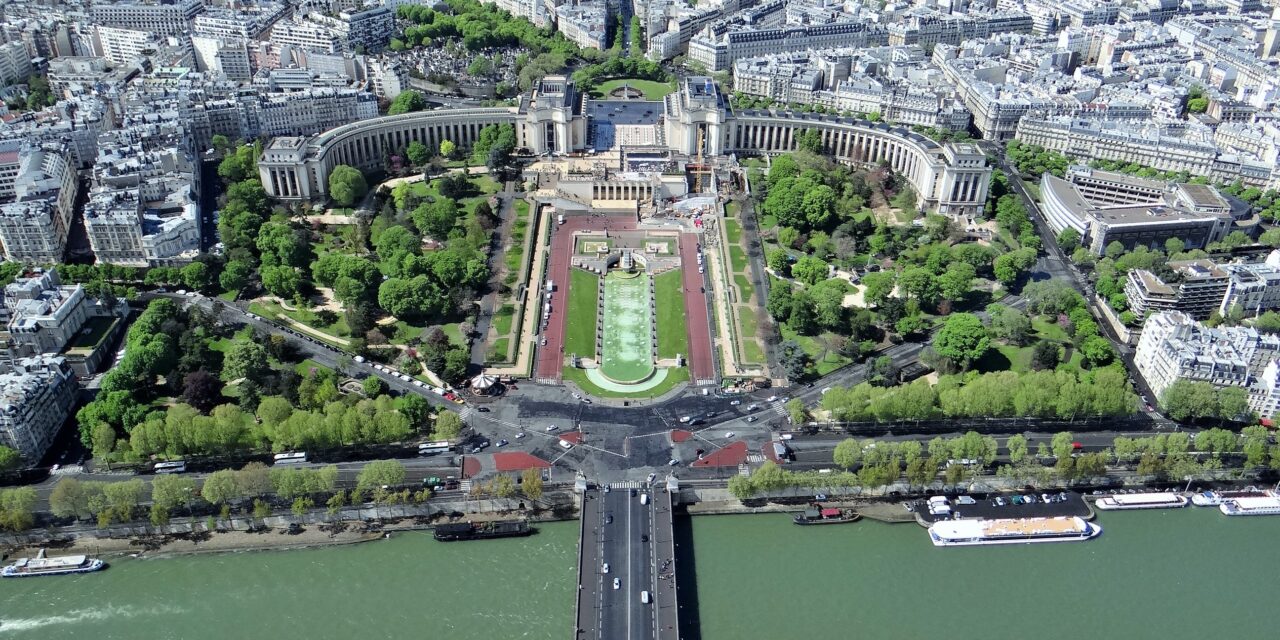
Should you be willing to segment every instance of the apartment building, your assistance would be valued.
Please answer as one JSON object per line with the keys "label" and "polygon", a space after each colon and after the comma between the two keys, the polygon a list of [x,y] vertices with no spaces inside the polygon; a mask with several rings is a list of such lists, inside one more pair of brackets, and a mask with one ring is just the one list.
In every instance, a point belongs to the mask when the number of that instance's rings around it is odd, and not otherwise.
{"label": "apartment building", "polygon": [[99,56],[104,58],[114,65],[127,65],[135,63],[144,56],[144,52],[154,51],[160,47],[161,43],[153,33],[134,29],[103,26],[96,26],[95,31],[95,51]]}
{"label": "apartment building", "polygon": [[1204,320],[1221,308],[1231,281],[1231,274],[1208,259],[1187,261],[1174,261],[1167,264],[1173,274],[1165,280],[1145,269],[1133,269],[1128,273],[1125,285],[1125,293],[1131,310],[1141,318],[1149,312],[1166,311],[1180,311],[1197,320]]}
{"label": "apartment building", "polygon": [[37,268],[5,287],[0,315],[0,370],[12,367],[18,359],[43,354],[60,354],[67,358],[68,364],[77,375],[87,376],[97,372],[110,355],[109,345],[123,329],[129,306],[122,299],[109,303],[88,296],[82,285],[62,285],[55,269],[43,270]]}
{"label": "apartment building", "polygon": [[78,386],[73,373],[61,356],[39,355],[18,360],[10,372],[0,374],[0,444],[16,450],[28,465],[37,464],[48,449],[68,417],[75,400]]}
{"label": "apartment building", "polygon": [[1248,392],[1250,409],[1263,418],[1273,418],[1280,400],[1277,382],[1280,378],[1280,337],[1260,333],[1249,327],[1208,328],[1181,312],[1167,311],[1154,314],[1145,322],[1134,358],[1134,364],[1157,398],[1177,380],[1205,381],[1216,387],[1240,387]]}
{"label": "apartment building", "polygon": [[[0,247],[5,259],[38,263],[60,262],[63,258],[71,222],[78,181],[65,146],[54,143],[36,144],[24,143],[17,146],[17,151],[0,151],[0,168],[15,154],[19,157],[18,168],[5,191],[13,201],[0,204]],[[11,142],[4,146],[14,147]]]}
{"label": "apartment building", "polygon": [[607,3],[602,0],[586,0],[557,6],[555,12],[558,31],[571,41],[581,47],[605,50],[611,45],[607,40],[608,22],[610,15]]}
{"label": "apartment building", "polygon": [[89,14],[92,22],[99,25],[131,29],[163,35],[174,35],[189,31],[192,21],[204,9],[204,3],[200,0],[163,0],[139,1],[95,0]]}
{"label": "apartment building", "polygon": [[0,45],[0,87],[5,87],[14,84],[25,82],[33,73],[32,58],[23,42],[11,42]]}

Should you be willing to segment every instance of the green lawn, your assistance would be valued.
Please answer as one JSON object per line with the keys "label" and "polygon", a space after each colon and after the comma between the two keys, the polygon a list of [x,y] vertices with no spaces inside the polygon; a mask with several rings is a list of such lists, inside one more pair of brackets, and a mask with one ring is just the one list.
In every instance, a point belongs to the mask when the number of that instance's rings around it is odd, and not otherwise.
{"label": "green lawn", "polygon": [[679,384],[689,380],[688,368],[669,368],[666,378],[659,384],[653,388],[645,391],[620,393],[603,389],[594,384],[587,378],[586,370],[570,367],[564,367],[562,374],[564,380],[572,382],[588,394],[600,397],[617,398],[651,398],[660,396],[670,391]]}
{"label": "green lawn", "polygon": [[254,313],[270,319],[286,317],[324,333],[339,337],[346,337],[350,335],[350,330],[342,314],[335,313],[336,319],[331,323],[325,324],[321,319],[319,314],[307,309],[287,310],[277,303],[273,302],[255,302],[250,305],[249,310]]}
{"label": "green lawn", "polygon": [[739,203],[735,201],[730,201],[725,204],[725,215],[731,217],[738,217],[741,210]]}
{"label": "green lawn", "polygon": [[743,231],[742,226],[738,221],[731,219],[725,219],[724,222],[726,235],[729,242],[734,245],[740,244]]}
{"label": "green lawn", "polygon": [[763,351],[759,344],[753,340],[748,341],[744,341],[742,345],[742,356],[744,360],[744,364],[763,364],[765,360]]}
{"label": "green lawn", "polygon": [[776,216],[770,214],[766,214],[759,217],[760,230],[765,231],[776,228],[778,226],[778,222]]}
{"label": "green lawn", "polygon": [[729,254],[732,270],[736,272],[745,272],[747,268],[747,257],[745,251],[742,247],[732,244],[729,248]]}
{"label": "green lawn", "polygon": [[507,362],[512,359],[509,352],[510,348],[510,338],[503,337],[495,340],[489,351],[488,361],[493,362]]}
{"label": "green lawn", "polygon": [[1071,341],[1065,330],[1055,322],[1047,320],[1040,317],[1032,319],[1032,327],[1035,333],[1040,337],[1044,339],[1065,343]]}
{"label": "green lawn", "polygon": [[682,283],[682,271],[672,270],[657,276],[655,280],[655,289],[657,317],[658,345],[658,358],[673,358],[678,354],[689,354],[689,349],[686,318],[686,309]]}
{"label": "green lawn", "polygon": [[321,370],[329,370],[329,368],[321,364],[310,359],[306,359],[294,366],[294,370],[301,376],[306,377],[312,369]]}
{"label": "green lawn", "polygon": [[743,274],[734,274],[734,280],[741,297],[739,301],[742,302],[748,302],[754,294],[754,287],[750,282],[747,276]]}
{"label": "green lawn", "polygon": [[1023,180],[1023,186],[1031,197],[1037,202],[1041,202],[1041,195],[1039,186],[1037,182]]}
{"label": "green lawn", "polygon": [[515,307],[511,304],[505,304],[494,314],[493,321],[493,326],[498,335],[505,335],[510,333],[515,313]]}
{"label": "green lawn", "polygon": [[849,358],[843,356],[836,352],[825,349],[821,337],[799,335],[793,330],[784,324],[779,324],[779,330],[783,340],[795,340],[814,362],[817,375],[825,375],[851,362]]}
{"label": "green lawn", "polygon": [[[566,354],[577,354],[581,357],[594,357],[596,353],[596,330],[598,285],[599,277],[581,269],[572,269],[569,286],[564,350]],[[556,301],[564,305],[564,299],[562,295]]]}
{"label": "green lawn", "polygon": [[752,307],[744,304],[737,307],[741,336],[744,338],[755,338],[757,335],[758,327],[756,317],[752,311]]}
{"label": "green lawn", "polygon": [[611,91],[616,88],[625,84],[644,93],[644,98],[651,101],[660,100],[675,90],[674,83],[665,83],[647,80],[633,79],[614,79],[600,84],[594,92],[603,98],[608,98]]}

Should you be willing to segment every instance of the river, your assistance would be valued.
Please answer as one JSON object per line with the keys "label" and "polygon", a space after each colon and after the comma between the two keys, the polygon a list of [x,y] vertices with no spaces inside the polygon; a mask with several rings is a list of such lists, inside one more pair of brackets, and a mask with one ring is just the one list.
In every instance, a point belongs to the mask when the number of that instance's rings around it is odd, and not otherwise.
{"label": "river", "polygon": [[1100,513],[1098,520],[1105,532],[1095,540],[1077,543],[935,548],[924,529],[914,524],[890,525],[867,521],[846,525],[797,527],[784,515],[698,517],[692,521],[701,640],[804,638],[812,639],[999,638],[1074,639],[1085,637],[1146,639],[1261,638],[1276,636],[1273,611],[1275,578],[1280,572],[1280,517],[1226,517],[1216,509],[1189,507],[1185,509]]}
{"label": "river", "polygon": [[[1214,509],[1189,509],[1101,514],[1102,537],[1081,543],[954,548],[933,548],[924,530],[913,524],[887,525],[874,522],[800,528],[785,515],[711,516],[678,520],[678,536],[692,536],[692,563],[682,564],[689,622],[704,640],[957,637],[1075,639],[1086,633],[1108,638],[1272,638],[1271,597],[1280,564],[1280,517],[1228,518]],[[303,638],[423,637],[445,640],[567,639],[571,634],[578,524],[552,522],[531,538],[439,544],[424,533],[400,534],[390,540],[343,547],[144,559],[113,559],[111,568],[97,574],[0,581],[0,639],[165,638],[199,639],[252,637]]]}
{"label": "river", "polygon": [[112,559],[110,568],[95,574],[0,580],[0,638],[82,639],[329,638],[437,638],[441,640],[564,639],[572,627],[578,524],[563,522],[538,525],[539,532],[533,537],[471,542],[440,543],[423,532],[401,533],[390,539],[348,546],[144,559]]}

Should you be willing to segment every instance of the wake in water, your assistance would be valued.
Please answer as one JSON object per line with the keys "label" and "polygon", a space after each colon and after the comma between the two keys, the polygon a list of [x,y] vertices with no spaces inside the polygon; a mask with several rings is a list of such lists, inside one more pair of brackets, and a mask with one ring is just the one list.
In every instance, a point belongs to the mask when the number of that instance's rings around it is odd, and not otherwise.
{"label": "wake in water", "polygon": [[73,624],[143,616],[171,615],[184,612],[181,608],[160,606],[110,606],[106,607],[69,612],[64,614],[42,617],[9,619],[0,617],[0,634],[4,634],[34,630],[56,625]]}

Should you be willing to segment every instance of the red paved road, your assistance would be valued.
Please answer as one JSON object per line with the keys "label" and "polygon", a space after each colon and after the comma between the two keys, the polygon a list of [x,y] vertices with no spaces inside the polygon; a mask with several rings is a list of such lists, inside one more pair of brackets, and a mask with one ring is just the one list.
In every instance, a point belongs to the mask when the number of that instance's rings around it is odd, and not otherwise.
{"label": "red paved road", "polygon": [[522,471],[529,468],[538,468],[543,469],[550,468],[550,463],[530,454],[523,452],[503,452],[493,454],[493,458],[496,470],[500,472],[505,472]]}
{"label": "red paved road", "polygon": [[700,235],[692,233],[681,233],[680,249],[682,261],[683,285],[685,289],[686,315],[690,353],[686,355],[694,384],[699,380],[713,379],[715,375],[706,295],[703,291],[705,279],[698,271],[697,254],[697,246],[701,239]]}
{"label": "red paved road", "polygon": [[728,467],[737,466],[745,462],[748,457],[748,447],[745,441],[736,441],[706,455],[700,460],[693,463],[693,467]]}
{"label": "red paved road", "polygon": [[[570,263],[573,251],[572,241],[574,231],[582,230],[633,229],[636,225],[634,219],[627,217],[568,216],[564,225],[553,225],[550,256],[548,262],[547,277],[557,285],[552,302],[552,310],[547,327],[542,336],[546,338],[546,346],[539,346],[536,373],[537,379],[560,380],[564,358],[565,313],[567,309],[570,283]],[[530,295],[536,295],[537,291],[531,291]]]}

